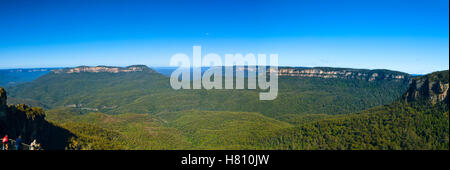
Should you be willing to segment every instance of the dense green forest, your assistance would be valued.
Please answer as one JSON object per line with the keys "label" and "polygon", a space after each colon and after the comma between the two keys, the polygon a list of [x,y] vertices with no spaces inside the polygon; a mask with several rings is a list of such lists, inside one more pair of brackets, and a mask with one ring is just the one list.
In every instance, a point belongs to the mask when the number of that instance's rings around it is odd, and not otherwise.
{"label": "dense green forest", "polygon": [[257,112],[270,117],[274,117],[286,114],[344,114],[356,112],[377,106],[391,103],[402,95],[408,86],[408,82],[392,80],[369,81],[354,79],[287,77],[279,77],[279,90],[277,99],[270,101],[259,101],[259,90],[173,90],[169,84],[169,78],[158,73],[150,72],[116,73],[87,73],[59,74],[51,73],[41,77],[32,82],[8,88],[11,97],[13,102],[26,102],[27,104],[39,106],[49,109],[66,106],[75,106],[90,111],[98,111],[109,114],[130,113],[146,113],[173,112],[186,110],[224,111],[247,112]]}
{"label": "dense green forest", "polygon": [[74,143],[69,149],[148,149],[189,149],[191,145],[181,133],[177,129],[163,126],[161,120],[157,119],[153,116],[148,114],[129,114],[111,115],[95,112],[84,114],[81,113],[75,109],[67,108],[60,108],[47,111],[47,120],[69,130],[77,136],[77,138],[73,138],[71,142]]}
{"label": "dense green forest", "polygon": [[[18,98],[35,88],[43,90],[32,94],[33,100],[42,101],[51,109],[46,111],[46,120],[69,131],[71,135],[65,137],[69,143],[65,149],[270,149],[300,149],[304,150],[327,149],[379,149],[383,150],[414,149],[449,149],[449,123],[448,92],[435,87],[448,87],[448,70],[415,78],[416,86],[410,88],[405,82],[391,81],[372,81],[313,78],[284,77],[280,78],[280,91],[277,101],[258,101],[258,90],[215,90],[211,91],[201,90],[174,91],[168,87],[167,77],[154,73],[110,73],[48,74],[33,82],[17,86],[13,91]],[[429,95],[425,97],[416,96],[412,99],[408,94]],[[443,96],[447,96],[436,103],[430,101]],[[79,104],[75,107],[67,107],[72,104]],[[24,91],[17,95],[19,88]]]}
{"label": "dense green forest", "polygon": [[393,104],[364,111],[358,114],[354,114],[307,123],[291,128],[284,129],[278,132],[271,137],[260,139],[260,143],[264,144],[263,148],[270,149],[290,149],[301,150],[308,149],[312,150],[319,149],[346,150],[344,149],[357,150],[374,150],[425,149],[430,149],[449,150],[449,127],[448,106],[442,107],[434,107],[416,108],[404,103],[397,102]]}
{"label": "dense green forest", "polygon": [[63,110],[53,110],[48,112],[48,119],[71,131],[79,137],[74,141],[83,149],[312,149],[384,149],[389,150],[396,149],[449,149],[449,128],[448,105],[413,107],[404,102],[396,102],[386,106],[381,106],[358,113],[345,115],[325,116],[314,117],[308,116],[300,122],[294,122],[290,119],[286,122],[273,119],[257,113],[241,112],[209,111],[188,111],[163,113],[153,116],[146,114],[134,114],[110,115],[99,113],[93,113],[68,116],[52,116],[64,112]]}

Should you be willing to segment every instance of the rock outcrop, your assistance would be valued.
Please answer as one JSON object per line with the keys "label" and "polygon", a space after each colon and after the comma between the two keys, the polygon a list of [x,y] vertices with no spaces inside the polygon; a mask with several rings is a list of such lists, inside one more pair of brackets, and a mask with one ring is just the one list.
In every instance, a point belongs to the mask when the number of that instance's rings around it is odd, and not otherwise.
{"label": "rock outcrop", "polygon": [[7,104],[7,96],[6,91],[2,88],[0,86],[0,120],[6,116],[7,107],[6,102]]}
{"label": "rock outcrop", "polygon": [[82,73],[82,72],[99,73],[103,72],[110,73],[119,73],[138,72],[154,72],[154,70],[153,70],[148,67],[144,65],[132,65],[134,66],[122,67],[100,66],[91,67],[89,66],[81,66],[73,68],[69,68],[52,70],[53,73],[58,73],[56,74],[65,73],[69,74],[74,73]]}
{"label": "rock outcrop", "polygon": [[329,78],[352,79],[364,80],[368,81],[387,80],[393,80],[400,81],[409,82],[411,78],[408,74],[404,73],[387,70],[374,70],[356,69],[334,68],[320,67],[314,68],[292,67],[279,67],[278,70],[278,75],[288,77],[308,77]]}
{"label": "rock outcrop", "polygon": [[403,97],[407,102],[422,101],[426,101],[434,104],[442,102],[447,102],[448,104],[449,98],[449,82],[448,80],[449,74],[448,70],[444,71],[437,72],[424,76],[413,79],[409,89]]}
{"label": "rock outcrop", "polygon": [[30,107],[23,104],[6,106],[7,98],[6,91],[0,87],[0,136],[2,137],[7,134],[10,139],[14,139],[21,135],[24,142],[29,144],[32,140],[36,139],[42,144],[43,148],[48,149],[63,149],[67,144],[67,140],[73,135],[68,131],[62,128],[56,126],[50,123],[45,120],[45,115],[43,109],[36,107]]}

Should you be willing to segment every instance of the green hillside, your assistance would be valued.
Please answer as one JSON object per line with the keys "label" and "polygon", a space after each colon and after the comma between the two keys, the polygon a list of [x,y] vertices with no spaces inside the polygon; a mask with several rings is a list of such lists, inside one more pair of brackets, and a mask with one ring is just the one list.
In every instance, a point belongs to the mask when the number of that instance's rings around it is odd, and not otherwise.
{"label": "green hillside", "polygon": [[[82,146],[86,149],[281,149],[308,150],[321,149],[365,149],[387,150],[398,149],[448,149],[449,128],[448,105],[424,106],[419,108],[411,106],[407,103],[397,102],[390,105],[378,107],[354,114],[329,116],[325,115],[318,116],[308,115],[298,119],[303,121],[290,123],[276,120],[257,113],[241,112],[206,111],[188,111],[165,113],[160,113],[154,117],[146,114],[136,114],[110,115],[99,113],[80,114],[73,110],[60,109],[52,110],[47,113],[47,119],[60,125],[75,134],[79,138],[71,142]],[[291,117],[285,120],[292,121]]]}
{"label": "green hillside", "polygon": [[319,150],[327,149],[336,150],[394,150],[404,149],[408,150],[427,149],[449,150],[449,126],[448,107],[444,110],[435,107],[431,107],[426,109],[418,108],[414,108],[404,103],[395,103],[390,105],[368,110],[357,114],[353,114],[304,124],[291,128],[280,130],[272,137],[266,138],[262,138],[261,142],[267,144],[266,149],[270,149]]}
{"label": "green hillside", "polygon": [[240,112],[210,111],[182,111],[184,112],[170,113],[166,113],[158,116],[169,123],[166,125],[179,129],[188,139],[196,149],[260,149],[258,141],[254,140],[262,137],[269,136],[278,130],[285,128],[291,127],[291,125],[262,115],[258,113]]}
{"label": "green hillside", "polygon": [[183,149],[260,149],[260,144],[255,139],[262,137],[268,137],[274,134],[278,130],[294,126],[287,123],[270,118],[257,113],[237,112],[188,111],[167,113],[162,113],[156,117],[146,114],[131,114],[111,115],[95,112],[85,114],[81,114],[73,109],[62,108],[47,111],[47,120],[67,129],[77,136],[70,141],[72,149]]}
{"label": "green hillside", "polygon": [[50,73],[41,77],[31,82],[12,87],[7,89],[11,97],[38,101],[49,108],[53,108],[73,104],[86,104],[86,107],[93,107],[97,108],[117,106],[132,102],[140,96],[153,93],[157,91],[161,92],[161,89],[169,89],[167,78],[157,73],[149,72],[134,72],[132,73],[88,73],[60,74]]}
{"label": "green hillside", "polygon": [[[288,128],[277,132],[273,137],[267,138],[262,138],[261,142],[268,144],[265,148],[272,149],[352,149],[362,149],[366,150],[370,149],[383,150],[403,149],[414,150],[418,149],[431,150],[449,150],[449,103],[448,78],[449,72],[447,70],[415,78],[412,84],[402,98],[408,100],[399,100],[391,104],[374,108],[355,114],[336,116],[325,116],[322,120],[318,120],[314,122],[307,122],[292,128]],[[409,97],[416,93],[415,97]]]}
{"label": "green hillside", "polygon": [[60,108],[47,111],[47,120],[67,129],[78,136],[71,141],[77,147],[72,147],[70,148],[87,149],[134,149],[144,150],[155,149],[159,150],[164,149],[187,149],[191,148],[191,144],[180,133],[177,129],[162,126],[160,122],[152,116],[147,114],[132,114],[110,115],[97,112],[82,114],[75,109],[63,108]]}
{"label": "green hillside", "polygon": [[[407,82],[403,81],[387,80],[370,81],[353,79],[291,77],[279,77],[279,91],[277,99],[270,101],[259,101],[259,90],[173,90],[169,84],[169,78],[152,71],[143,72],[119,73],[89,73],[85,72],[68,74],[62,73],[50,73],[32,82],[9,88],[10,96],[17,102],[28,101],[29,105],[37,102],[48,109],[66,106],[82,108],[88,112],[95,111],[112,114],[127,113],[146,113],[173,112],[185,110],[201,110],[214,111],[257,112],[274,118],[283,114],[344,114],[356,112],[376,106],[387,104],[400,97],[407,88]],[[379,74],[387,71],[382,70]]]}
{"label": "green hillside", "polygon": [[[167,77],[150,71],[127,73],[84,73],[62,74],[51,73],[34,81],[14,88],[15,98],[19,99],[24,96],[32,96],[28,100],[43,101],[51,109],[46,111],[45,120],[68,131],[65,138],[69,144],[65,149],[226,149],[280,149],[311,150],[320,149],[367,150],[428,149],[449,150],[448,71],[438,72],[413,79],[410,88],[401,81],[378,80],[370,81],[351,79],[342,79],[287,77],[280,77],[280,90],[278,98],[273,101],[258,101],[258,90],[187,90],[175,91],[169,87]],[[46,92],[35,92],[31,95],[27,95],[34,87]]]}
{"label": "green hillside", "polygon": [[[276,149],[313,150],[318,149],[349,150],[367,150],[428,149],[449,150],[449,130],[448,95],[446,100],[435,104],[430,103],[426,100],[408,101],[400,100],[388,105],[380,106],[357,113],[340,115],[318,114],[281,114],[274,119],[259,113],[251,112],[210,111],[192,110],[173,112],[161,112],[150,115],[125,114],[115,116],[99,113],[84,114],[74,109],[65,108],[54,110],[48,112],[48,119],[60,122],[84,122],[112,130],[118,133],[114,139],[132,134],[140,133],[140,136],[146,136],[150,133],[141,130],[147,127],[162,129],[172,129],[171,134],[179,134],[172,138],[135,138],[139,135],[132,136],[136,141],[143,140],[150,143],[175,143],[177,147],[169,144],[163,149]],[[438,72],[424,77],[419,77],[414,80],[426,79],[432,84],[441,83],[448,83],[442,73]],[[135,149],[139,146],[145,146],[145,142],[137,142],[139,145],[125,139],[117,141],[111,140],[105,143],[113,141],[124,148]],[[90,134],[93,130],[84,132],[74,133],[88,138],[97,134]],[[410,87],[409,91],[414,91],[417,87]],[[446,93],[442,92],[434,95],[438,96]],[[421,89],[428,86],[422,84]],[[444,78],[433,79],[436,77]]]}

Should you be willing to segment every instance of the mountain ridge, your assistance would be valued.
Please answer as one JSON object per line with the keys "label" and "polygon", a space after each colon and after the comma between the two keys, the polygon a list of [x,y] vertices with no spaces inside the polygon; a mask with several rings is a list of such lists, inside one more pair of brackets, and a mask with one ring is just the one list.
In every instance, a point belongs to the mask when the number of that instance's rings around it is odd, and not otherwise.
{"label": "mountain ridge", "polygon": [[367,80],[365,81],[385,80],[392,80],[405,81],[409,81],[411,76],[409,74],[400,72],[383,69],[376,69],[372,70],[366,69],[339,68],[325,67],[314,67],[310,68],[304,67],[279,67],[278,70],[278,76],[303,77],[308,77],[331,78],[352,79]]}
{"label": "mountain ridge", "polygon": [[[401,72],[384,69],[372,69],[374,70],[366,69],[343,68],[325,67],[288,67],[284,66],[282,67],[278,67],[278,76],[301,77],[307,77],[330,78],[353,79],[357,79],[370,81],[379,80],[392,80],[409,81],[412,76],[410,74]],[[73,73],[90,72],[94,73],[105,72],[113,73],[128,72],[133,72],[148,71],[155,72],[154,70],[145,65],[133,65],[124,67],[108,66],[101,65],[97,66],[80,66],[71,68],[57,69],[52,70],[53,73]],[[245,71],[253,71],[257,72],[257,69],[252,69],[247,66],[234,66],[236,70]],[[272,69],[267,69],[268,74]]]}
{"label": "mountain ridge", "polygon": [[257,97],[260,89],[253,90],[249,89],[240,90],[236,89],[230,90],[175,90],[171,88],[168,77],[156,72],[122,72],[118,73],[102,72],[56,73],[49,73],[31,82],[8,88],[15,102],[26,102],[39,104],[48,108],[54,108],[64,106],[77,107],[109,113],[155,113],[163,111],[178,111],[186,109],[259,112],[266,115],[285,114],[329,114],[342,114],[359,111],[375,106],[389,103],[401,96],[407,88],[407,82],[381,79],[376,81],[369,81],[362,79],[351,79],[308,77],[293,77],[285,76],[279,78],[279,96],[274,101],[259,101]]}
{"label": "mountain ridge", "polygon": [[144,65],[133,65],[125,67],[106,66],[100,65],[98,66],[80,66],[73,68],[69,68],[50,70],[53,71],[51,72],[56,74],[67,73],[67,74],[76,73],[88,72],[95,73],[105,72],[110,73],[119,73],[138,72],[155,72],[154,70]]}

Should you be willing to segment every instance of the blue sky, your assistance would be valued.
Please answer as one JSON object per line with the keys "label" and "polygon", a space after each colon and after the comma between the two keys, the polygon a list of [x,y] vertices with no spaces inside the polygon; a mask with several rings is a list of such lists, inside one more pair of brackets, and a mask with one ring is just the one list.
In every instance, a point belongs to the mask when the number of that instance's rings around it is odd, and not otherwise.
{"label": "blue sky", "polygon": [[181,52],[192,55],[192,45],[201,45],[204,53],[214,52],[219,54],[234,53],[279,53],[279,65],[294,66],[323,66],[397,70],[417,74],[421,74],[449,68],[449,0],[314,0],[292,1],[275,0],[271,1],[203,0],[182,1],[178,0],[140,1],[97,0],[93,1],[73,0],[54,1],[42,0],[31,1],[23,0],[1,0],[0,5],[0,68],[59,67],[85,65],[105,65],[124,66],[134,64],[145,64],[151,66],[168,66],[172,55]]}

